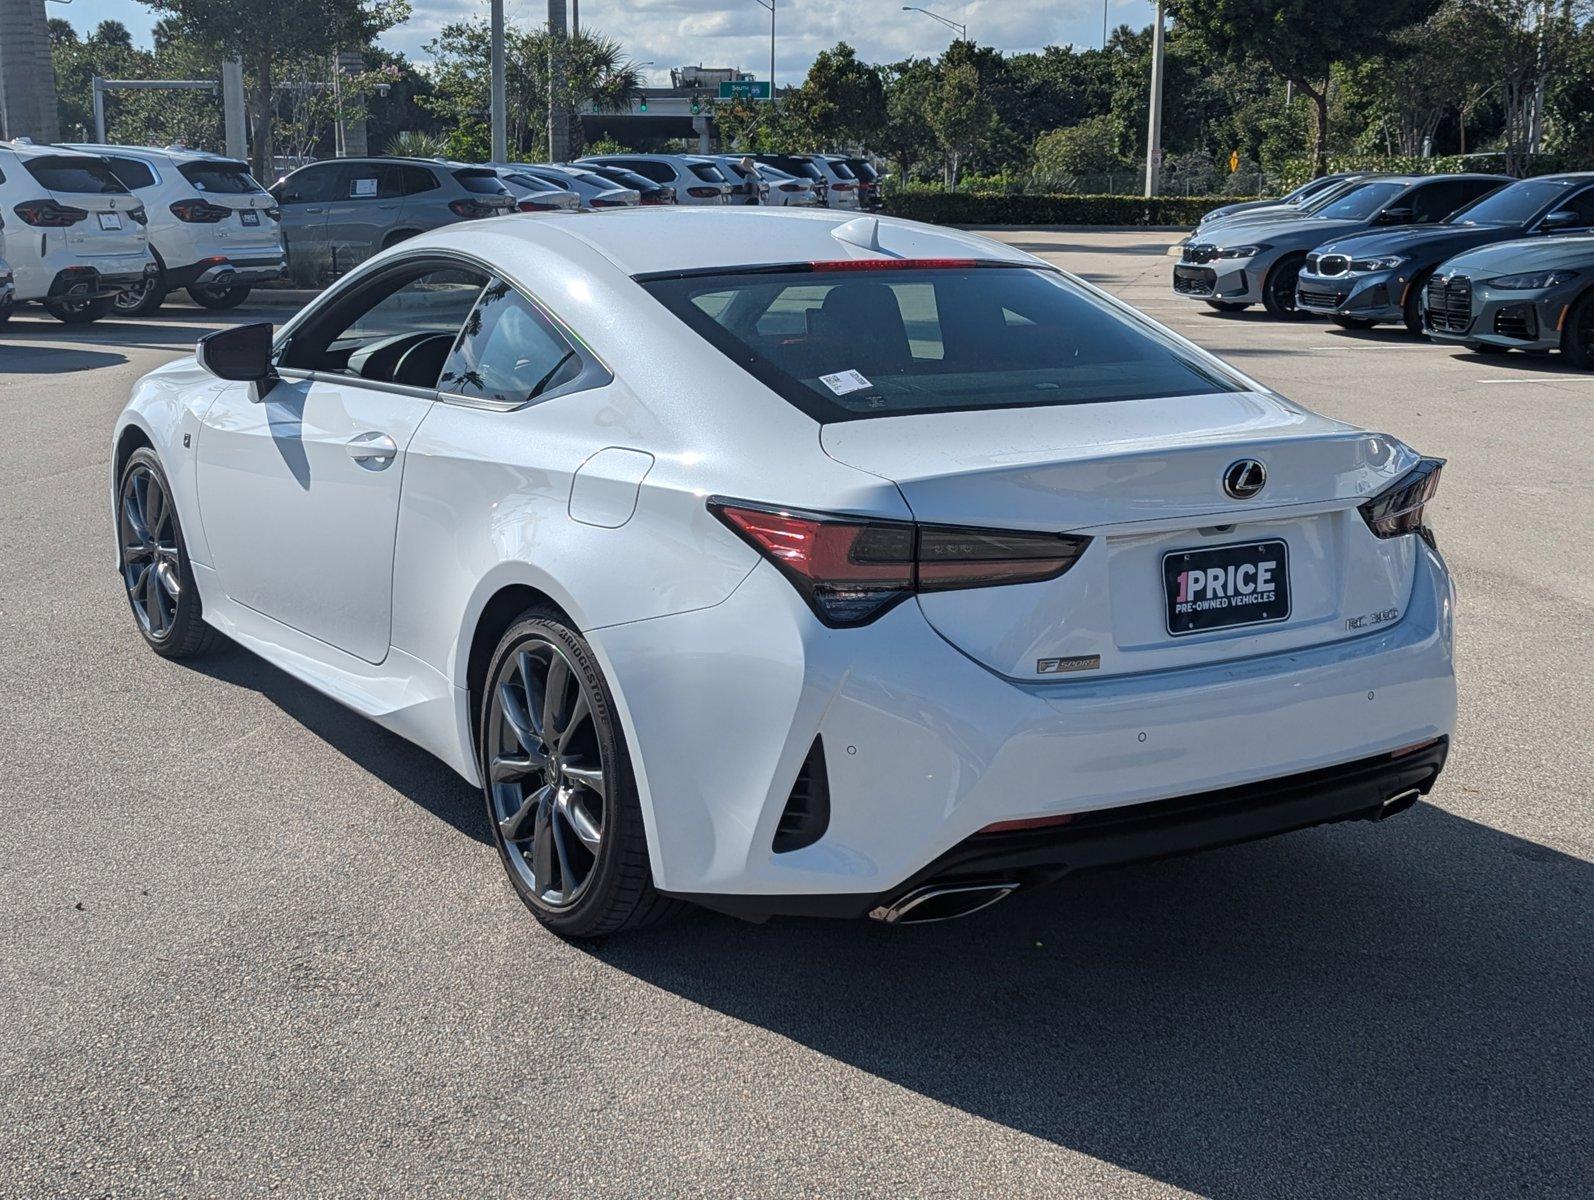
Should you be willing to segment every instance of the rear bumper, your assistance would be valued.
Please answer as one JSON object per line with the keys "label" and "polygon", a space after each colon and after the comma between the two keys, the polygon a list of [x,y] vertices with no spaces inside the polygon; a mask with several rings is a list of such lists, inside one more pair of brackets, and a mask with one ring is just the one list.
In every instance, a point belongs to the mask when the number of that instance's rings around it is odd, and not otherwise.
{"label": "rear bumper", "polygon": [[1441,736],[1417,748],[1274,779],[1165,800],[1080,813],[1056,828],[977,834],[958,844],[895,888],[880,893],[770,897],[675,893],[678,897],[745,919],[759,920],[778,915],[860,918],[928,886],[999,883],[1026,888],[1054,882],[1067,875],[1166,858],[1245,842],[1330,823],[1353,820],[1380,820],[1404,811],[1433,788],[1447,756],[1449,739]]}
{"label": "rear bumper", "polygon": [[[1102,811],[1250,787],[1371,759],[1452,734],[1456,707],[1452,657],[1454,592],[1440,557],[1423,545],[1403,617],[1378,631],[1323,645],[1205,666],[1096,679],[1027,684],[995,675],[946,643],[911,602],[858,630],[825,630],[775,570],[762,563],[726,602],[708,609],[588,631],[614,692],[638,780],[656,886],[712,906],[781,912],[823,911],[834,897],[842,909],[900,893],[909,881],[947,867],[957,849],[991,824]],[[816,738],[822,746],[828,785],[828,816],[821,836],[799,848],[775,852],[775,837]],[[1320,811],[1312,800],[1270,825],[1215,826],[1196,835],[1192,849],[1339,818],[1336,799]],[[1354,790],[1342,814],[1356,815],[1387,798]]]}
{"label": "rear bumper", "polygon": [[287,261],[285,255],[276,254],[258,257],[234,258],[217,257],[204,259],[182,267],[168,268],[166,275],[167,286],[174,288],[196,286],[225,288],[235,286],[248,286],[281,278],[287,275]]}
{"label": "rear bumper", "polygon": [[48,289],[47,298],[52,300],[70,297],[75,300],[111,297],[140,284],[146,276],[154,273],[157,268],[152,258],[147,257],[123,261],[109,261],[98,267],[76,265],[64,268],[56,273]]}

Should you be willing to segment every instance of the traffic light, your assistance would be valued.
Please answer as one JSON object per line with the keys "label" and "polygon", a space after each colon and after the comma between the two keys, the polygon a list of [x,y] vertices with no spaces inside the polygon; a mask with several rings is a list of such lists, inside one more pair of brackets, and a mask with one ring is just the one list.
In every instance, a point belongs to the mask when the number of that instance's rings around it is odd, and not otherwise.
{"label": "traffic light", "polygon": [[701,102],[699,98],[694,96],[691,103],[691,110],[692,115],[699,115],[701,111]]}
{"label": "traffic light", "polygon": [[644,96],[640,98],[639,111],[644,113],[648,111],[648,99]]}

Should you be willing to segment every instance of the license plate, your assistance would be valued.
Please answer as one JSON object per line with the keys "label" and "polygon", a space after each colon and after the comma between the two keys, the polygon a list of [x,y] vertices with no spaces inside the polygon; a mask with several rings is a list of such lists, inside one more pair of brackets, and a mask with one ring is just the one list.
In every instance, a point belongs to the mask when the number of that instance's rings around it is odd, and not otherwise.
{"label": "license plate", "polygon": [[241,220],[243,225],[248,226],[259,226],[260,222],[260,218],[257,212],[250,210],[243,210],[241,213]]}
{"label": "license plate", "polygon": [[99,227],[103,230],[115,231],[123,229],[120,214],[113,212],[101,212],[97,214]]}
{"label": "license plate", "polygon": [[1290,614],[1288,548],[1283,539],[1169,552],[1163,558],[1167,632],[1173,636],[1287,620]]}

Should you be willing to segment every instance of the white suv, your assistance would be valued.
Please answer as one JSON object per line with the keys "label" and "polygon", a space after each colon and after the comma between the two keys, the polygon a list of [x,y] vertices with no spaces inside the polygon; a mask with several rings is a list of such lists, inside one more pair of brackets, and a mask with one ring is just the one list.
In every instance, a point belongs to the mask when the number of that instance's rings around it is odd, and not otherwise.
{"label": "white suv", "polygon": [[148,212],[148,234],[159,271],[142,287],[118,295],[114,308],[121,315],[146,315],[158,310],[168,293],[183,287],[196,304],[215,309],[231,308],[243,302],[254,284],[282,277],[288,268],[276,202],[239,161],[178,147],[161,149],[107,145],[73,144],[71,148],[101,156],[119,181],[139,198]]}
{"label": "white suv", "polygon": [[705,156],[623,153],[591,156],[579,160],[571,165],[598,164],[622,168],[676,189],[676,202],[681,205],[724,205],[732,202],[733,185],[713,161]]}
{"label": "white suv", "polygon": [[0,143],[0,213],[10,230],[7,245],[17,303],[39,301],[56,318],[70,325],[95,321],[110,311],[114,297],[124,290],[140,287],[155,268],[148,246],[145,210],[98,157],[58,148],[39,146],[23,139]]}

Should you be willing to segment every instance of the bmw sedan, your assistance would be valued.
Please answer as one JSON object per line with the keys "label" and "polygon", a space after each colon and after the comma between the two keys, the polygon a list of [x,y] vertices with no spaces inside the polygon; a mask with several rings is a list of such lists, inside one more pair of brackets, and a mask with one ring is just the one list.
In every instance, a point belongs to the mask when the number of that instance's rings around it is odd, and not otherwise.
{"label": "bmw sedan", "polygon": [[433,753],[479,789],[512,888],[543,923],[565,936],[596,936],[646,924],[689,902],[755,919],[784,913],[914,922],[957,916],[1064,875],[1346,820],[1380,820],[1406,809],[1435,784],[1454,728],[1453,587],[1426,520],[1442,466],[1394,438],[1313,415],[1082,281],[1023,252],[967,234],[886,218],[776,208],[628,210],[590,221],[518,216],[429,232],[375,256],[285,323],[229,328],[141,380],[115,427],[110,506],[133,626],[159,655],[193,655],[222,635]]}
{"label": "bmw sedan", "polygon": [[1175,294],[1203,301],[1220,311],[1235,312],[1260,302],[1275,319],[1303,316],[1297,304],[1297,281],[1309,252],[1325,242],[1369,229],[1436,223],[1462,206],[1509,182],[1506,176],[1443,175],[1439,176],[1387,176],[1360,182],[1331,204],[1296,219],[1281,218],[1260,223],[1242,217],[1194,238],[1185,246],[1172,275]]}
{"label": "bmw sedan", "polygon": [[1438,267],[1424,292],[1424,324],[1431,340],[1462,344],[1479,353],[1501,353],[1511,350],[1540,351],[1561,350],[1569,363],[1582,368],[1594,368],[1594,236],[1525,239],[1491,245],[1459,255]]}

